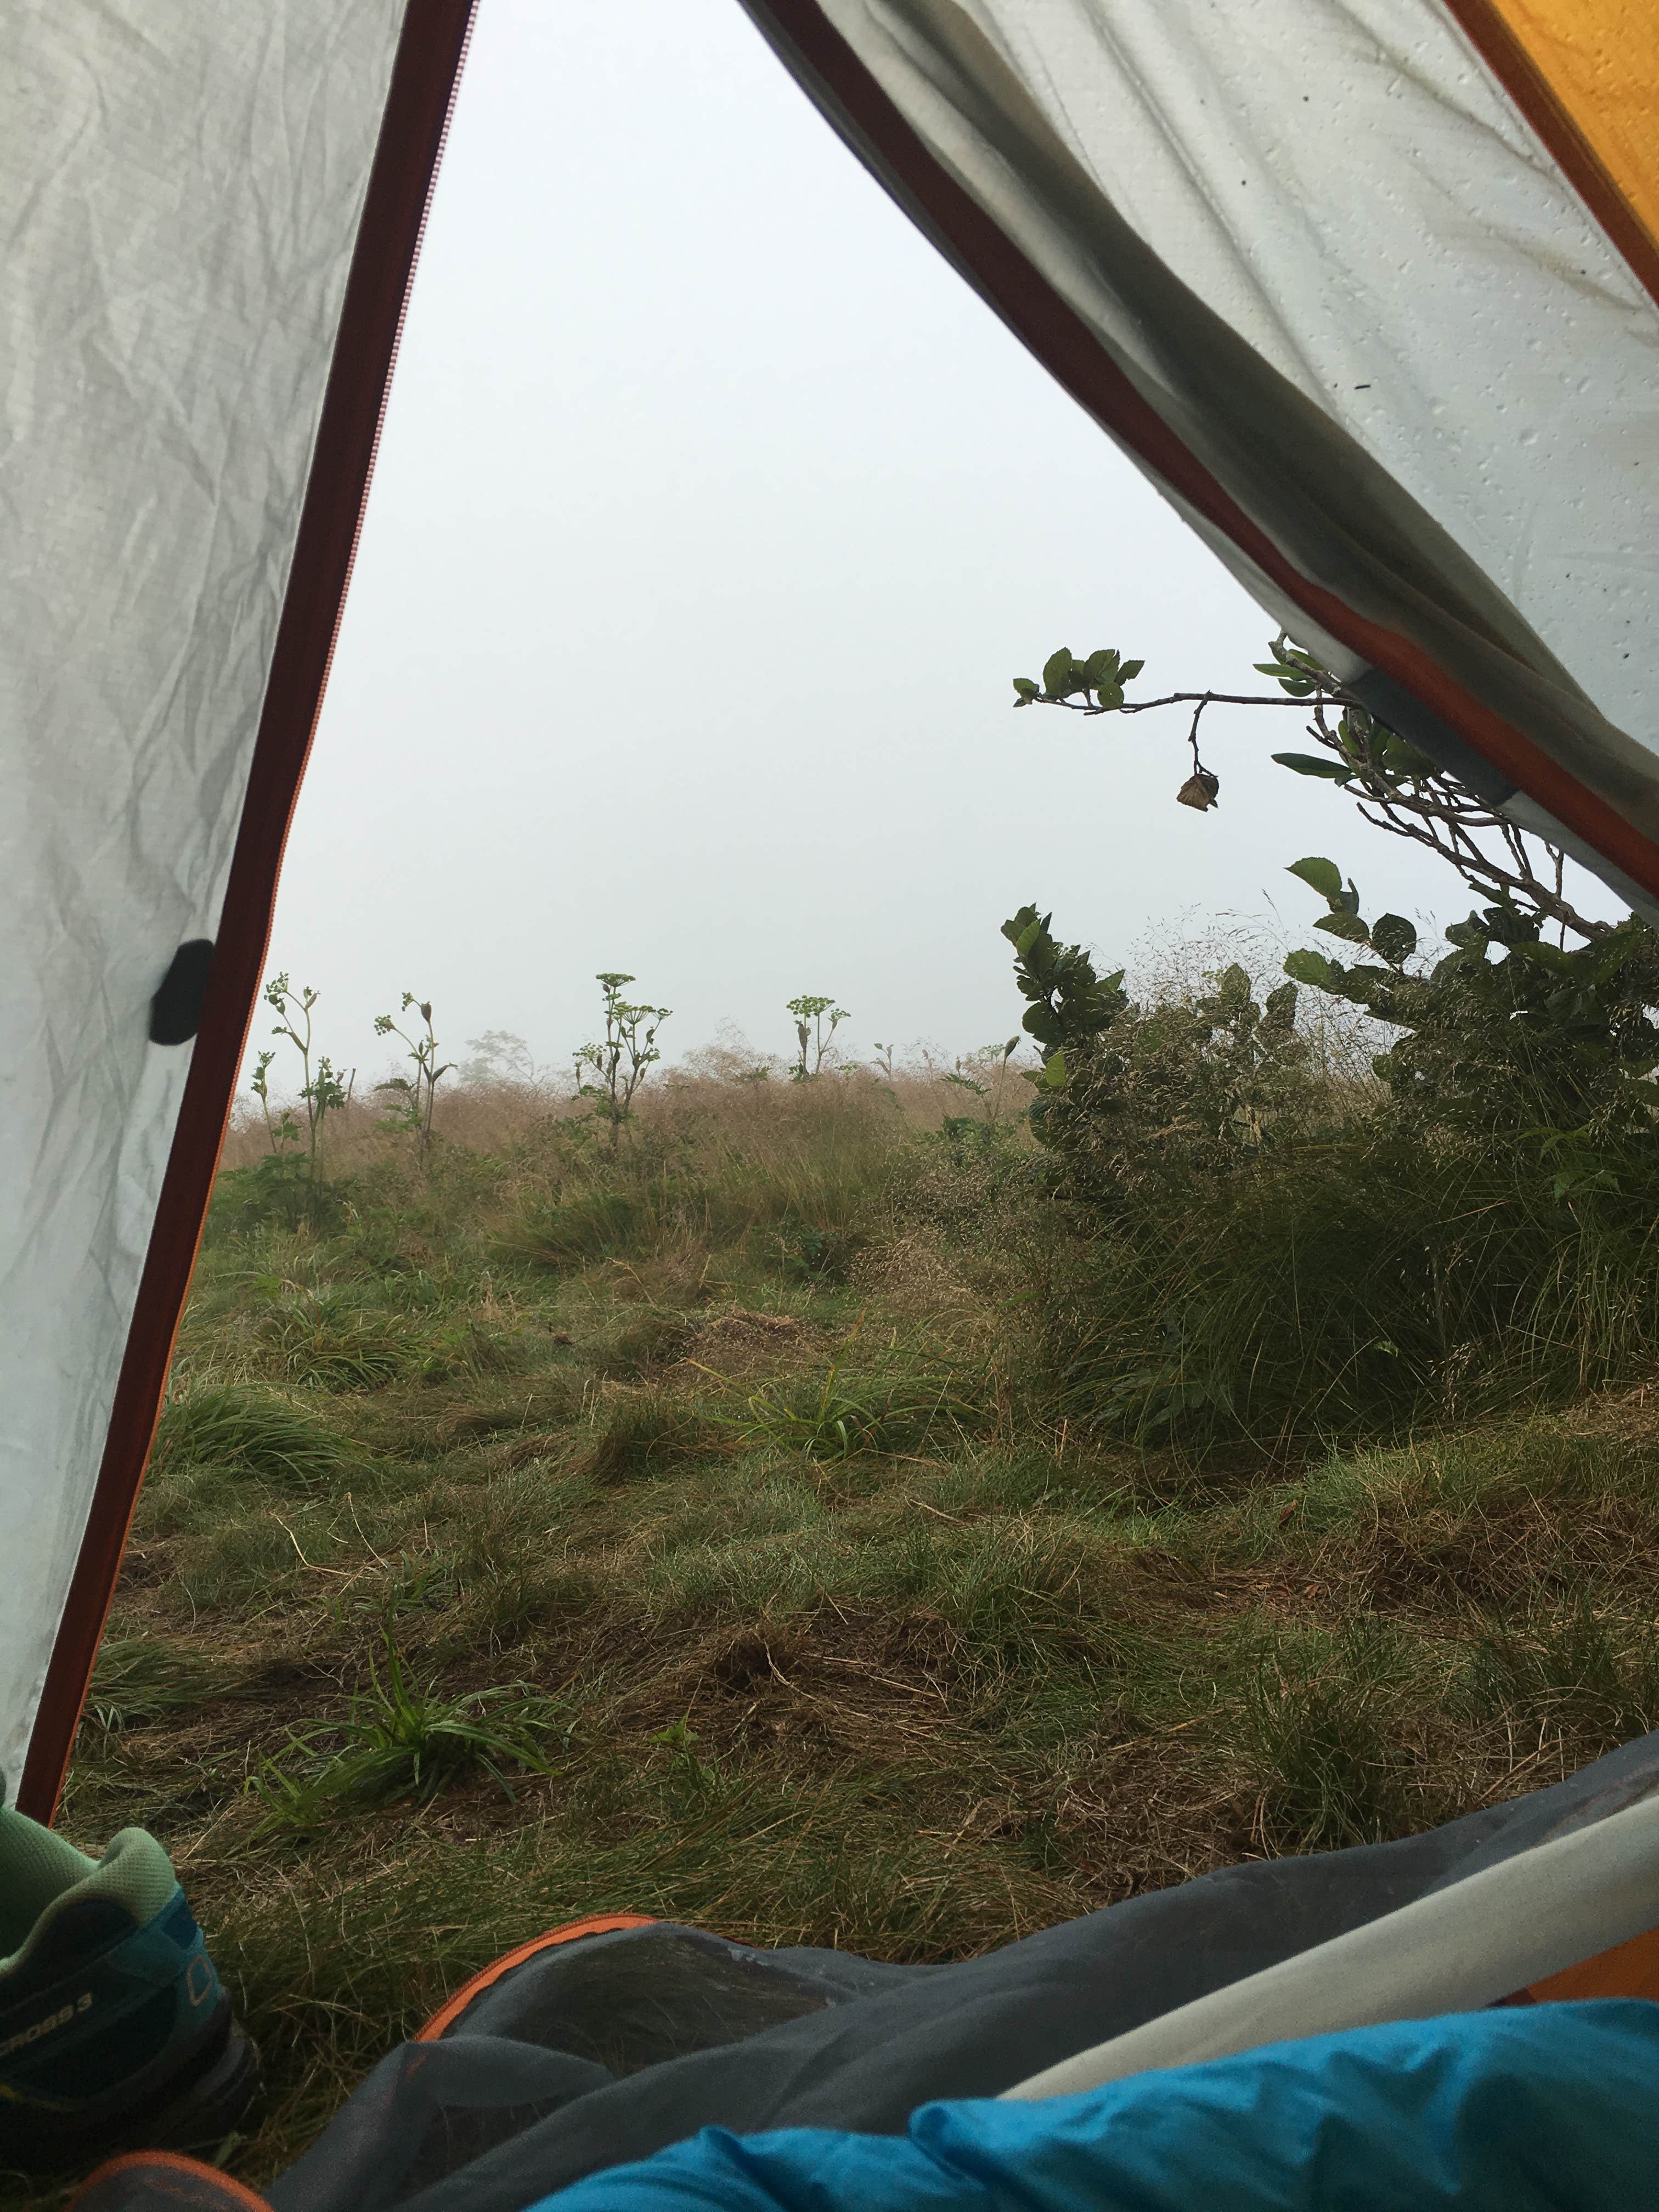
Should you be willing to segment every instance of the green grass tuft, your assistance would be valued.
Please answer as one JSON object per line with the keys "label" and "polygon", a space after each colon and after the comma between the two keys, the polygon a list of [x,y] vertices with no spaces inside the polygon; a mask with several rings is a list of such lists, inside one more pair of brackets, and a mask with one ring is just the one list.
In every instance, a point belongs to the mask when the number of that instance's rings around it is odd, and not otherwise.
{"label": "green grass tuft", "polygon": [[1650,1618],[1632,1617],[1629,1611],[1596,1603],[1590,1591],[1579,1587],[1558,1603],[1534,1601],[1517,1620],[1490,1620],[1483,1628],[1472,1656],[1472,1688],[1481,1711],[1559,1729],[1589,1757],[1659,1726],[1659,1629]]}
{"label": "green grass tuft", "polygon": [[648,1249],[662,1231],[665,1212],[661,1193],[601,1190],[554,1206],[508,1231],[502,1240],[507,1255],[525,1264],[557,1273],[568,1272],[599,1259],[617,1257]]}
{"label": "green grass tuft", "polygon": [[597,1484],[612,1484],[659,1472],[689,1456],[718,1449],[723,1439],[721,1430],[695,1403],[662,1390],[635,1390],[610,1401],[598,1423],[592,1446],[579,1462],[579,1471]]}
{"label": "green grass tuft", "polygon": [[159,1425],[150,1460],[151,1476],[177,1475],[197,1470],[249,1478],[303,1491],[331,1484],[362,1463],[362,1452],[318,1416],[269,1391],[233,1385],[198,1386],[169,1404]]}
{"label": "green grass tuft", "polygon": [[235,1671],[175,1642],[143,1635],[106,1639],[99,1651],[88,1700],[88,1713],[99,1727],[110,1733],[138,1727],[199,1707],[226,1692],[236,1680]]}
{"label": "green grass tuft", "polygon": [[520,1683],[444,1696],[434,1682],[421,1689],[410,1681],[401,1654],[388,1631],[384,1638],[383,1663],[370,1660],[367,1686],[355,1697],[345,1719],[290,1735],[288,1753],[265,1763],[249,1784],[265,1811],[261,1832],[313,1832],[344,1817],[405,1800],[423,1804],[477,1769],[492,1777],[510,1800],[514,1795],[506,1770],[540,1776],[551,1775],[546,1742],[561,1728],[568,1740],[569,1716],[561,1703]]}
{"label": "green grass tuft", "polygon": [[846,1460],[864,1453],[890,1455],[915,1453],[944,1431],[959,1437],[975,1419],[975,1410],[947,1378],[910,1373],[888,1376],[852,1377],[832,1365],[821,1380],[793,1379],[768,1386],[747,1398],[737,1425],[745,1440],[820,1461]]}
{"label": "green grass tuft", "polygon": [[1247,1769],[1257,1793],[1254,1825],[1262,1845],[1275,1852],[1330,1850],[1388,1840],[1431,1824],[1436,1814],[1414,1790],[1418,1763],[1410,1738],[1410,1706],[1415,1688],[1409,1650],[1383,1624],[1362,1620],[1334,1634],[1318,1632],[1287,1651],[1282,1646],[1261,1655],[1248,1683],[1242,1718]]}
{"label": "green grass tuft", "polygon": [[299,1388],[347,1391],[382,1389],[420,1364],[423,1349],[408,1331],[387,1326],[384,1321],[354,1310],[339,1298],[300,1291],[277,1302],[264,1319],[261,1333],[280,1378]]}

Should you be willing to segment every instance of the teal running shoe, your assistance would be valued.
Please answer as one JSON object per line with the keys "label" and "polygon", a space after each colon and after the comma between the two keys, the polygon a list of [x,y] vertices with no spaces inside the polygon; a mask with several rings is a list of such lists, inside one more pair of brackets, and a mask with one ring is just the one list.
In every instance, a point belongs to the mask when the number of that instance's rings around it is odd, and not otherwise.
{"label": "teal running shoe", "polygon": [[52,1832],[0,1803],[0,2167],[43,2171],[125,2148],[204,2148],[217,2145],[246,2110],[258,2085],[258,2053],[238,2024],[166,1851],[145,1831],[119,1832],[99,1860],[88,1857]]}

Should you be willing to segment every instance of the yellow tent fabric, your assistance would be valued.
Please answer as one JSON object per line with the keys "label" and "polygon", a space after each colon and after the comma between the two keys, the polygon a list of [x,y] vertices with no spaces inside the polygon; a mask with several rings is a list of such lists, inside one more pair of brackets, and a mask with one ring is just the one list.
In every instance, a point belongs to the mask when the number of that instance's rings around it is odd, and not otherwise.
{"label": "yellow tent fabric", "polygon": [[1500,20],[1579,131],[1650,239],[1659,245],[1659,11],[1647,0],[1492,0],[1492,14]]}

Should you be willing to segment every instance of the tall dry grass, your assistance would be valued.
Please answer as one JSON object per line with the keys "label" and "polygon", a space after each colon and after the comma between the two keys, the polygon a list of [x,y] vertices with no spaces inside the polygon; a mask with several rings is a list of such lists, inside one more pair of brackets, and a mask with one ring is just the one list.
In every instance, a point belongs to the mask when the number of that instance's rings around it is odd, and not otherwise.
{"label": "tall dry grass", "polygon": [[[951,1080],[952,1065],[943,1059],[886,1072],[871,1065],[849,1061],[806,1084],[793,1083],[777,1067],[759,1078],[737,1054],[716,1046],[661,1073],[641,1090],[616,1155],[620,1159],[673,1146],[690,1148],[701,1162],[732,1155],[760,1165],[797,1159],[806,1152],[846,1145],[860,1151],[890,1136],[936,1131],[949,1116],[1013,1121],[1028,1101],[1020,1068],[1035,1060],[1017,1058],[998,1079],[986,1078],[991,1095],[981,1102]],[[494,1081],[440,1085],[434,1131],[442,1146],[502,1156],[530,1148],[592,1118],[591,1105],[556,1082]],[[380,1103],[360,1094],[325,1122],[320,1150],[323,1173],[334,1178],[405,1164],[413,1149],[408,1132],[389,1125]],[[257,1101],[244,1095],[234,1106],[221,1165],[229,1170],[255,1166],[272,1152],[272,1133]],[[600,1133],[598,1151],[611,1150]]]}

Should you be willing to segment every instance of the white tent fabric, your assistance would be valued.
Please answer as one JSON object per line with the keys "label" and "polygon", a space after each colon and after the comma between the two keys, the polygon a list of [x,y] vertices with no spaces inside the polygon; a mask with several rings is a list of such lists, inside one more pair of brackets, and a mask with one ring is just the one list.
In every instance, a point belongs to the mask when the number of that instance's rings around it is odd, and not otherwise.
{"label": "white tent fabric", "polygon": [[149,1002],[181,941],[216,936],[356,238],[404,11],[404,0],[33,0],[7,9],[0,37],[0,228],[6,255],[0,324],[0,741],[7,796],[0,913],[4,1101],[0,1115],[0,1763],[15,1787],[87,1516],[191,1054],[148,1042]]}
{"label": "white tent fabric", "polygon": [[1649,478],[1659,478],[1659,311],[1449,15],[1430,0],[1254,0],[1248,9],[1173,0],[824,0],[824,10],[936,150],[1048,280],[1151,384],[1160,378],[1159,333],[1127,325],[1100,279],[1089,237],[1001,155],[981,101],[1010,112],[1024,101],[1139,238],[1250,347],[1348,434],[1478,564],[1611,720],[1659,750],[1659,699],[1650,678],[1659,625],[1651,581],[1658,521]]}
{"label": "white tent fabric", "polygon": [[[807,88],[902,200],[1167,491],[1267,608],[1352,678],[1370,665],[1389,687],[1376,704],[1410,715],[1395,688],[1427,660],[1449,683],[1416,701],[1501,770],[1494,793],[1529,827],[1558,825],[1616,882],[1659,887],[1659,714],[1650,685],[1659,623],[1650,582],[1659,546],[1659,509],[1645,487],[1659,466],[1659,306],[1443,0],[1259,0],[1248,9],[1170,0],[756,0],[750,9]],[[998,268],[942,206],[954,186],[1017,252],[1024,274]],[[1073,316],[1126,392],[1114,408],[1056,328],[1043,296]],[[861,100],[824,56],[826,27],[874,92]],[[949,183],[945,195],[918,180],[926,164]]]}

